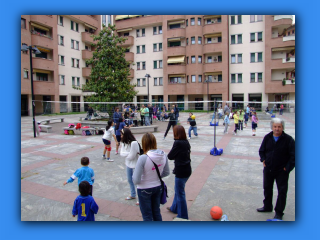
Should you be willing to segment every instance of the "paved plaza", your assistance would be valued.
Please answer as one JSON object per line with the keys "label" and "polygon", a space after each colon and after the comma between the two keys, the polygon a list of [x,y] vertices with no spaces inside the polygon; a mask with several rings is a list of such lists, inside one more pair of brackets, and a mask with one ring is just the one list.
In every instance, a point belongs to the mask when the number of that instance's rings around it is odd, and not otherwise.
{"label": "paved plaza", "polygon": [[[96,221],[142,221],[140,210],[135,200],[124,200],[130,193],[129,185],[127,181],[125,161],[120,155],[115,155],[115,143],[113,139],[111,157],[115,162],[107,162],[101,158],[104,146],[101,139],[103,135],[87,136],[82,136],[78,130],[75,135],[64,135],[62,128],[79,120],[79,115],[65,115],[64,123],[49,123],[54,128],[52,133],[41,132],[39,137],[33,138],[32,117],[21,117],[21,221],[77,221],[71,214],[74,200],[79,195],[77,187],[77,180],[63,187],[63,182],[69,178],[77,168],[81,167],[80,161],[81,157],[86,156],[90,159],[90,167],[95,171],[95,182],[93,186],[93,196],[99,207],[99,211],[96,217]],[[251,121],[243,131],[239,131],[237,135],[233,135],[234,125],[232,120],[227,134],[223,134],[222,119],[216,130],[216,146],[223,149],[223,154],[219,156],[213,156],[209,154],[214,145],[214,127],[209,125],[211,118],[209,113],[195,113],[199,137],[192,136],[189,141],[191,145],[191,164],[193,172],[186,185],[186,196],[190,221],[213,221],[210,215],[210,209],[214,206],[220,206],[230,221],[263,221],[274,216],[275,212],[267,213],[257,213],[256,208],[263,207],[262,164],[259,160],[259,148],[264,136],[271,131],[270,126],[270,120],[259,120],[256,137],[251,135]],[[286,208],[283,221],[295,221],[295,168],[290,174]],[[154,134],[157,139],[158,148],[168,153],[173,145],[173,130],[169,131],[167,138],[162,140],[168,122],[157,122],[152,124],[159,125],[159,131]],[[164,221],[173,221],[176,216],[165,209],[172,204],[174,193],[174,174],[170,175],[164,179],[168,188],[168,201],[165,205],[161,205],[161,213]],[[295,138],[295,113],[284,113],[283,118],[286,122],[285,132]],[[187,131],[189,127],[187,123],[188,113],[180,113],[180,122]],[[36,121],[51,118],[47,116],[37,116]],[[277,196],[277,188],[274,184],[274,206]],[[135,134],[136,139],[141,143],[142,134]],[[174,166],[173,161],[169,161],[170,173]]]}

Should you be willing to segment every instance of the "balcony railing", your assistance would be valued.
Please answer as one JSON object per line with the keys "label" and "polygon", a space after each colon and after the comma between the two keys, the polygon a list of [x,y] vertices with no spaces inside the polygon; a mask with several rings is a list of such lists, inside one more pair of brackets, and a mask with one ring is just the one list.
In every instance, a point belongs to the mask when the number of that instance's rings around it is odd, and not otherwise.
{"label": "balcony railing", "polygon": [[48,38],[52,40],[53,38],[52,37],[48,35],[42,34],[34,30],[29,31],[32,33],[30,34],[33,34],[44,37]]}
{"label": "balcony railing", "polygon": [[283,39],[284,43],[286,41],[295,41],[295,35],[291,35],[289,36],[284,36]]}
{"label": "balcony railing", "polygon": [[289,19],[293,20],[293,16],[291,15],[274,15],[274,21],[276,21],[282,19]]}
{"label": "balcony railing", "polygon": [[289,57],[291,58],[286,58],[282,59],[282,63],[295,63],[295,58],[293,57]]}

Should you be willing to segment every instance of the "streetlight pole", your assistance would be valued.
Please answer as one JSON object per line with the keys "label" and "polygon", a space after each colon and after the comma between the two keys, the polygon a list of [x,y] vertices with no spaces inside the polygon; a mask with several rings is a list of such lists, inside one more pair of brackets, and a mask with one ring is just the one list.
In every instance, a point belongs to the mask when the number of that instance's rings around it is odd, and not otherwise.
{"label": "streetlight pole", "polygon": [[32,104],[32,110],[33,122],[33,126],[34,138],[36,138],[36,131],[35,114],[35,107],[34,96],[33,79],[33,75],[32,58],[32,52],[34,52],[38,54],[41,53],[36,47],[37,46],[31,47],[33,46],[27,46],[26,44],[22,44],[21,51],[25,51],[29,50],[30,60],[30,68],[31,86]]}
{"label": "streetlight pole", "polygon": [[149,104],[149,77],[151,77],[150,74],[146,74],[145,77],[147,77],[147,89],[148,101],[147,101]]}

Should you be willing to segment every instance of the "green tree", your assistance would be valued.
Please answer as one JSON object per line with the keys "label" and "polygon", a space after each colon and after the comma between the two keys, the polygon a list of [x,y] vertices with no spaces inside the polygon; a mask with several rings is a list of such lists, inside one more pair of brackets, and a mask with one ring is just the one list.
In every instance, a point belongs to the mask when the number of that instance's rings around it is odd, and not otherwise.
{"label": "green tree", "polygon": [[[116,29],[114,25],[109,25],[108,27],[104,26],[98,35],[94,36],[93,40],[97,42],[91,45],[96,49],[93,52],[93,57],[85,62],[92,66],[90,78],[87,84],[82,86],[82,90],[88,90],[94,92],[92,95],[86,96],[85,101],[88,102],[131,102],[137,93],[134,89],[135,85],[130,84],[128,77],[130,74],[130,69],[129,64],[125,59],[125,48],[120,46],[126,39],[115,34]],[[95,109],[100,109],[101,105],[94,105]]]}

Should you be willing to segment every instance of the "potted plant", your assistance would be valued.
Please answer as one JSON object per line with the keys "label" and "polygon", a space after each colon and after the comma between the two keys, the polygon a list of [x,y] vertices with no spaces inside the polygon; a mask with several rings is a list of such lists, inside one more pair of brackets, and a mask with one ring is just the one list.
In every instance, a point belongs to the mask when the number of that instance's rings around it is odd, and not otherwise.
{"label": "potted plant", "polygon": [[282,81],[282,85],[285,86],[286,85],[286,81],[285,77]]}
{"label": "potted plant", "polygon": [[292,85],[295,81],[295,79],[293,77],[291,80]]}

